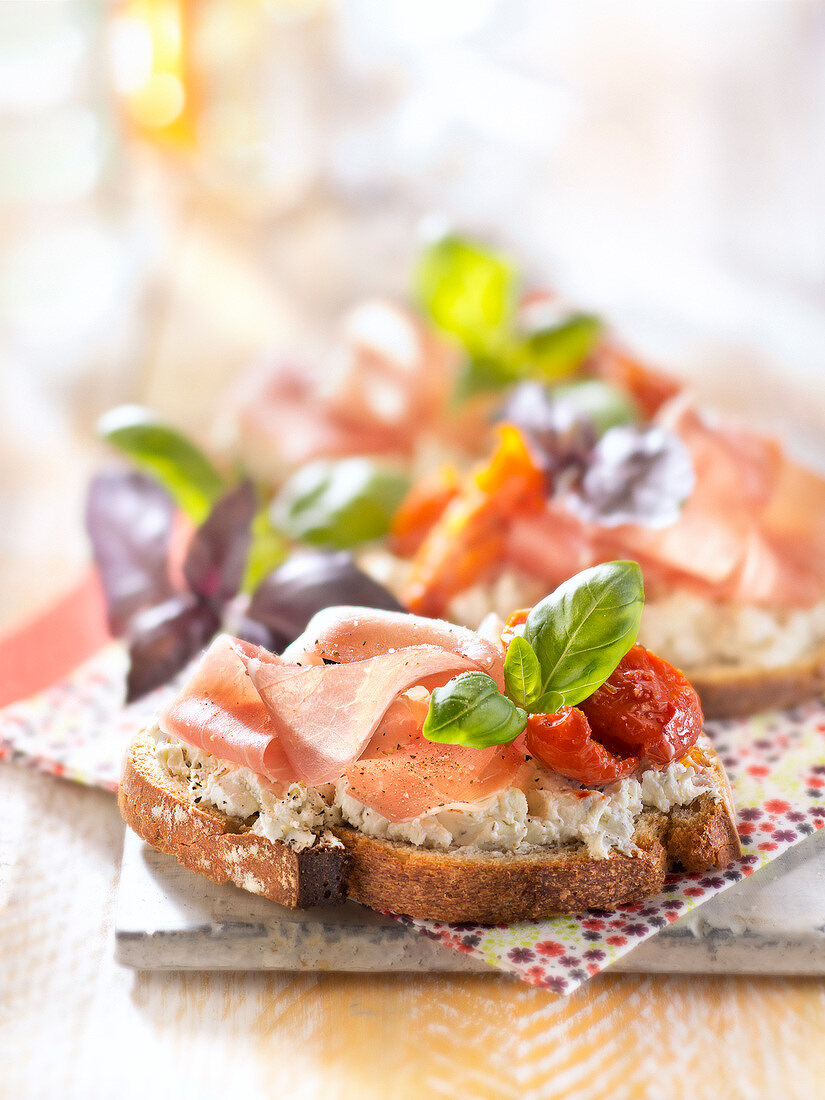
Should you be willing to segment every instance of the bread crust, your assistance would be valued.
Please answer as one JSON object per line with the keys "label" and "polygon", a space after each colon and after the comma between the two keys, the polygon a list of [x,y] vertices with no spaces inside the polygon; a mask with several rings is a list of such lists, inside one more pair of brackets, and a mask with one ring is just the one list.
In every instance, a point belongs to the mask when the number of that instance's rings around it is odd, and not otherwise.
{"label": "bread crust", "polygon": [[569,844],[547,852],[540,849],[503,858],[495,853],[472,853],[432,850],[369,837],[348,826],[333,829],[351,855],[347,888],[349,896],[371,907],[399,912],[410,916],[454,922],[501,924],[590,909],[610,909],[660,893],[668,871],[675,867],[694,872],[724,867],[741,855],[732,792],[723,767],[709,739],[703,733],[699,745],[714,776],[714,785],[721,796],[719,802],[705,794],[689,807],[675,807],[668,815],[649,808],[641,814],[633,840],[638,850],[632,857],[614,850],[606,859],[591,860],[582,844]]}
{"label": "bread crust", "polygon": [[250,832],[244,822],[195,804],[185,785],[161,767],[154,753],[154,740],[145,732],[137,737],[127,752],[118,791],[118,803],[124,820],[143,839],[154,848],[175,856],[182,865],[219,883],[230,881],[251,892],[261,894],[289,908],[301,908],[339,903],[345,899],[344,886],[348,857],[345,848],[329,834],[311,847],[299,850],[289,843],[274,842]]}
{"label": "bread crust", "polygon": [[246,824],[194,804],[185,785],[163,769],[154,754],[152,737],[146,732],[137,738],[127,754],[118,799],[125,821],[150,845],[175,856],[183,865],[218,882],[230,881],[294,909],[351,898],[371,907],[429,919],[497,925],[587,909],[609,909],[659,893],[669,869],[678,865],[695,872],[725,866],[741,854],[730,788],[724,770],[709,740],[703,735],[700,746],[713,771],[720,800],[704,795],[689,807],[674,808],[669,815],[647,808],[640,817],[634,838],[638,851],[630,856],[614,851],[605,859],[593,860],[579,843],[513,854],[433,850],[367,836],[348,826],[335,827],[330,838],[300,852],[288,844],[273,842],[249,832]]}
{"label": "bread crust", "polygon": [[685,673],[699,694],[706,719],[722,719],[747,716],[768,709],[786,709],[814,699],[825,693],[825,643],[808,657],[791,664],[774,668],[759,668],[752,666],[710,666],[689,670]]}
{"label": "bread crust", "polygon": [[495,853],[478,853],[471,856],[457,852],[425,849],[367,836],[349,827],[339,827],[334,830],[351,856],[347,890],[350,897],[370,907],[427,919],[485,924],[504,924],[595,908],[608,909],[651,896],[663,888],[668,857],[659,837],[659,821],[651,821],[639,829],[637,839],[645,847],[632,857],[613,851],[607,859],[593,861],[580,845],[551,852],[522,853],[505,856]]}
{"label": "bread crust", "polygon": [[733,795],[728,778],[721,761],[707,736],[703,733],[698,743],[713,774],[713,785],[722,798],[716,804],[707,798],[698,815],[689,812],[690,808],[674,808],[667,819],[665,827],[665,846],[671,866],[677,866],[689,872],[698,872],[716,868],[723,868],[742,855],[740,839],[735,825],[736,817]]}

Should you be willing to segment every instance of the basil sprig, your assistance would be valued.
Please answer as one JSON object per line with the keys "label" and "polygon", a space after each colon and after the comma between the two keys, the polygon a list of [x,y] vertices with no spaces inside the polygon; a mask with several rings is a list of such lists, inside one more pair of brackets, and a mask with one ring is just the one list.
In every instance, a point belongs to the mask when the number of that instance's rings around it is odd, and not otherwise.
{"label": "basil sprig", "polygon": [[437,327],[457,338],[470,353],[484,353],[501,341],[515,309],[516,272],[509,260],[457,235],[446,235],[433,242],[421,255],[414,274],[414,292],[416,300]]}
{"label": "basil sprig", "polygon": [[491,678],[483,673],[465,673],[433,692],[423,734],[430,740],[482,748],[511,742],[525,727],[528,713],[555,713],[564,706],[574,706],[593,694],[609,677],[637,638],[644,601],[642,574],[636,561],[614,561],[585,570],[567,581],[533,608],[526,621],[524,636],[515,636],[508,646],[504,664],[506,695],[500,692]]}
{"label": "basil sprig", "polygon": [[533,608],[526,621],[524,637],[534,651],[541,669],[541,702],[549,692],[560,698],[559,706],[574,706],[588,697],[604,683],[636,640],[644,602],[642,574],[638,563],[630,561],[615,561],[588,569],[571,578]]}
{"label": "basil sprig", "polygon": [[455,399],[460,402],[479,393],[493,392],[526,380],[554,382],[572,375],[596,348],[604,331],[600,319],[581,312],[561,312],[558,318],[527,333],[520,331],[518,313],[518,271],[509,259],[463,237],[449,233],[428,246],[420,256],[414,274],[414,295],[423,312],[437,328],[459,343],[468,355],[458,377]]}
{"label": "basil sprig", "polygon": [[272,525],[268,506],[263,505],[256,513],[251,522],[251,540],[241,590],[246,593],[252,593],[264,579],[268,575],[285,561],[289,555],[289,543],[285,536]]}
{"label": "basil sprig", "polygon": [[523,338],[516,346],[517,361],[522,367],[522,373],[529,377],[551,382],[570,375],[593,351],[602,334],[602,323],[596,316],[580,313],[574,313],[560,319],[557,323],[540,328]]}
{"label": "basil sprig", "polygon": [[381,537],[387,533],[391,522],[409,486],[408,478],[396,470],[361,457],[338,460],[316,460],[299,469],[284,485],[273,503],[271,517],[276,527],[294,539],[313,546],[345,549]]}
{"label": "basil sprig", "polygon": [[542,679],[541,668],[535,651],[525,638],[517,635],[512,640],[507,650],[504,663],[504,674],[507,693],[519,706],[530,707],[542,696]]}
{"label": "basil sprig", "polygon": [[527,713],[501,693],[492,677],[482,672],[466,672],[452,679],[448,684],[433,691],[429,710],[423,726],[423,735],[430,741],[483,748],[512,742],[526,727]]}
{"label": "basil sprig", "polygon": [[158,418],[152,411],[136,405],[121,405],[110,410],[101,417],[97,426],[99,435],[126,456],[140,470],[151,475],[171,496],[184,513],[197,525],[204,521],[214,505],[228,487],[223,478],[203,452],[190,440]]}

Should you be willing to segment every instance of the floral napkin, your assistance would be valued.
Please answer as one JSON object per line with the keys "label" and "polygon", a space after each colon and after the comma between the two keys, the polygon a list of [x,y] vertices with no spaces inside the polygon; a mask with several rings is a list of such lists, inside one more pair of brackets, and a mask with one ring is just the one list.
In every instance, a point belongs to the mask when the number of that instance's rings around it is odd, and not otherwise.
{"label": "floral napkin", "polygon": [[[688,911],[747,876],[823,826],[825,819],[825,706],[812,704],[786,712],[772,712],[746,720],[711,723],[708,730],[728,771],[738,809],[738,825],[745,856],[722,872],[671,875],[660,896],[612,911],[600,911],[494,928],[397,918],[431,938],[513,974],[527,982],[566,994]],[[0,758],[8,758],[65,778],[115,791],[123,749],[133,733],[147,722],[175,688],[162,688],[127,708],[122,707],[127,659],[120,645],[112,642],[66,679],[25,701],[14,703],[0,711]]]}
{"label": "floral napkin", "polygon": [[708,730],[728,771],[738,811],[738,826],[744,857],[721,872],[670,875],[660,896],[611,911],[600,911],[492,928],[399,918],[433,939],[513,973],[529,983],[567,994],[649,937],[712,896],[748,876],[825,824],[825,706],[813,704],[786,712],[771,712],[745,720],[709,723]]}
{"label": "floral napkin", "polygon": [[113,641],[66,678],[27,700],[11,704],[0,711],[0,759],[7,758],[47,773],[88,785],[116,792],[123,753],[133,734],[148,722],[175,690],[168,686],[158,689],[130,706],[124,708],[125,680],[128,663],[125,649]]}

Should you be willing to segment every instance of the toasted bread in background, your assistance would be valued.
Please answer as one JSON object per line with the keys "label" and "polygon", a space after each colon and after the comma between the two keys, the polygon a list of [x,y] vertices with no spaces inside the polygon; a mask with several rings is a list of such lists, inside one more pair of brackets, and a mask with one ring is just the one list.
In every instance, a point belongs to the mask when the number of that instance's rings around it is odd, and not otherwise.
{"label": "toasted bread in background", "polygon": [[825,645],[820,645],[807,657],[791,664],[772,668],[749,666],[710,666],[689,670],[687,674],[701,700],[705,718],[710,720],[749,716],[770,709],[787,709],[815,699],[825,693]]}

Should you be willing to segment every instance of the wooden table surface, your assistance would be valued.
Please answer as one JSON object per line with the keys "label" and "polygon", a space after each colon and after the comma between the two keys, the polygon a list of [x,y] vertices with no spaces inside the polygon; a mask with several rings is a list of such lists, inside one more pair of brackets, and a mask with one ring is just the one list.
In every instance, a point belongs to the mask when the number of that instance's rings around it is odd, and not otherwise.
{"label": "wooden table surface", "polygon": [[[450,976],[298,974],[136,973],[117,967],[112,958],[113,911],[123,830],[113,797],[4,764],[0,774],[0,1098],[205,1098],[288,1097],[292,1100],[416,1100],[423,1097],[471,1098],[724,1096],[810,1098],[825,1090],[825,981],[814,979],[601,976],[564,999],[497,976]],[[208,314],[199,298],[209,261],[227,270],[222,240],[197,231],[185,243],[165,308],[151,318],[157,337],[149,342],[151,368],[123,377],[124,397],[142,397],[194,426],[205,413],[210,386],[284,323],[285,309],[258,270],[234,270],[234,302]],[[0,451],[5,532],[0,540],[0,628],[9,627],[65,589],[82,570],[84,549],[78,519],[83,482],[96,457],[88,432],[97,400],[91,395],[73,413],[74,431],[34,459],[24,446]],[[248,325],[249,315],[270,320]]]}

